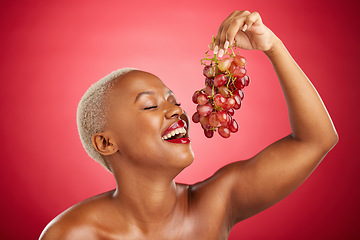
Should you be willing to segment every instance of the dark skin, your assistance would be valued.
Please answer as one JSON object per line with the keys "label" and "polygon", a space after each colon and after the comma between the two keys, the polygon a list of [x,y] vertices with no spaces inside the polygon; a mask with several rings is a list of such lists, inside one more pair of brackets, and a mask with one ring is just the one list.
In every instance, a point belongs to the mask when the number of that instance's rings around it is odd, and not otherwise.
{"label": "dark skin", "polygon": [[226,165],[205,181],[192,185],[174,183],[175,176],[193,162],[193,153],[189,144],[176,144],[167,142],[161,138],[162,133],[173,123],[188,116],[179,107],[173,94],[155,75],[141,71],[133,71],[118,79],[110,95],[111,102],[107,116],[108,124],[104,132],[93,135],[93,145],[104,157],[116,179],[117,186],[115,190],[93,197],[72,207],[53,220],[45,229],[40,239],[223,239],[227,239],[231,229],[235,224],[264,210],[282,199],[296,189],[311,173],[337,142],[338,137],[331,120],[318,94],[310,82],[292,58],[281,41],[262,22],[259,14],[246,11],[235,11],[221,25],[214,45],[210,45],[211,49],[221,55],[227,47],[236,41],[238,47],[263,51],[271,61],[278,76],[287,103],[292,133],[272,144],[250,159]]}

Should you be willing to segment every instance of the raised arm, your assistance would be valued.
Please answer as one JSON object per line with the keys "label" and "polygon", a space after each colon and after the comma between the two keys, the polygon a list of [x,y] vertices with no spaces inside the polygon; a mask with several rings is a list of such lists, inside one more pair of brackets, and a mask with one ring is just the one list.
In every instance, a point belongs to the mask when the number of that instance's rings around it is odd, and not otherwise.
{"label": "raised arm", "polygon": [[[264,25],[259,14],[255,12],[251,13],[247,11],[237,12],[231,14],[221,25],[214,45],[210,47],[221,56],[225,48],[234,43],[239,47],[252,50],[261,50],[268,56],[276,72],[286,100],[292,132],[286,137],[272,144],[249,160],[232,163],[219,170],[211,179],[208,185],[219,186],[214,188],[224,192],[224,196],[231,207],[231,214],[230,218],[233,224],[251,216],[269,207],[282,199],[298,187],[311,173],[325,156],[338,141],[338,136],[326,109],[320,97],[314,87],[293,59],[279,38]],[[207,187],[204,192],[212,192]]]}

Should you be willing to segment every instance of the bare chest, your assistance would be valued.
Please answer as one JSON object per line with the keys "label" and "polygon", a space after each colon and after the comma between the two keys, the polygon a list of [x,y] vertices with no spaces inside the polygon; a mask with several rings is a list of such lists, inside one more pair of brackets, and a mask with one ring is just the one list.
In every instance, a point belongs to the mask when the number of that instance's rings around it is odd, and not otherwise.
{"label": "bare chest", "polygon": [[181,219],[176,219],[165,223],[157,224],[155,221],[150,227],[149,225],[145,226],[134,225],[130,223],[123,222],[121,225],[117,224],[110,226],[102,226],[97,228],[97,239],[106,240],[162,240],[160,239],[169,240],[188,240],[192,239],[203,240],[224,240],[228,239],[230,230],[225,221],[218,216],[209,213],[204,216],[188,216]]}
{"label": "bare chest", "polygon": [[211,228],[211,226],[201,225],[194,226],[188,227],[177,226],[170,230],[164,225],[164,230],[148,232],[137,229],[133,229],[132,231],[118,231],[115,229],[112,231],[101,231],[101,235],[99,231],[95,239],[108,240],[162,240],[160,239],[169,240],[187,240],[191,239],[204,240],[227,240],[229,235],[229,231],[225,229],[221,228]]}

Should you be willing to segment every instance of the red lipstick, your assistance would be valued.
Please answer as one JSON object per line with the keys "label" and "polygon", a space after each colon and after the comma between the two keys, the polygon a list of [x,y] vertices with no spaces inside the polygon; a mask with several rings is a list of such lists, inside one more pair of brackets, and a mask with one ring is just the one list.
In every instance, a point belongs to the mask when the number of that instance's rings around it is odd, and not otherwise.
{"label": "red lipstick", "polygon": [[190,138],[186,137],[187,138],[181,138],[177,139],[167,140],[165,140],[172,143],[185,144],[190,143]]}

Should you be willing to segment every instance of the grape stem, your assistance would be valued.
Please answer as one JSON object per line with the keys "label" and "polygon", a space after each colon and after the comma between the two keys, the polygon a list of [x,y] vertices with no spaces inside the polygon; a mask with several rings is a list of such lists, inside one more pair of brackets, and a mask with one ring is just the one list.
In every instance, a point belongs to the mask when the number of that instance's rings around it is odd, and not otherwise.
{"label": "grape stem", "polygon": [[203,62],[206,61],[211,61],[211,65],[213,62],[216,64],[220,61],[217,59],[217,54],[214,54],[213,58],[209,58],[208,51],[206,53],[207,57],[202,59],[201,60],[201,65],[207,65],[209,64]]}
{"label": "grape stem", "polygon": [[[200,60],[201,61],[201,65],[207,65],[209,64],[203,62],[206,61],[211,61],[211,66],[213,63],[218,64],[219,62],[219,61],[217,57],[217,53],[216,55],[215,52],[212,58],[210,58],[208,52],[211,50],[209,50],[205,52],[206,56],[207,57]],[[229,57],[235,57],[236,55],[234,49],[232,48],[236,46],[229,46],[229,49],[227,49],[226,54],[227,55],[229,55]],[[213,37],[213,44],[214,42],[214,35]],[[229,50],[230,48],[231,52],[230,54]]]}
{"label": "grape stem", "polygon": [[[236,55],[232,47],[233,46],[228,47],[230,48],[232,52],[231,56],[233,57],[237,56]],[[230,56],[230,53],[229,54]]]}

